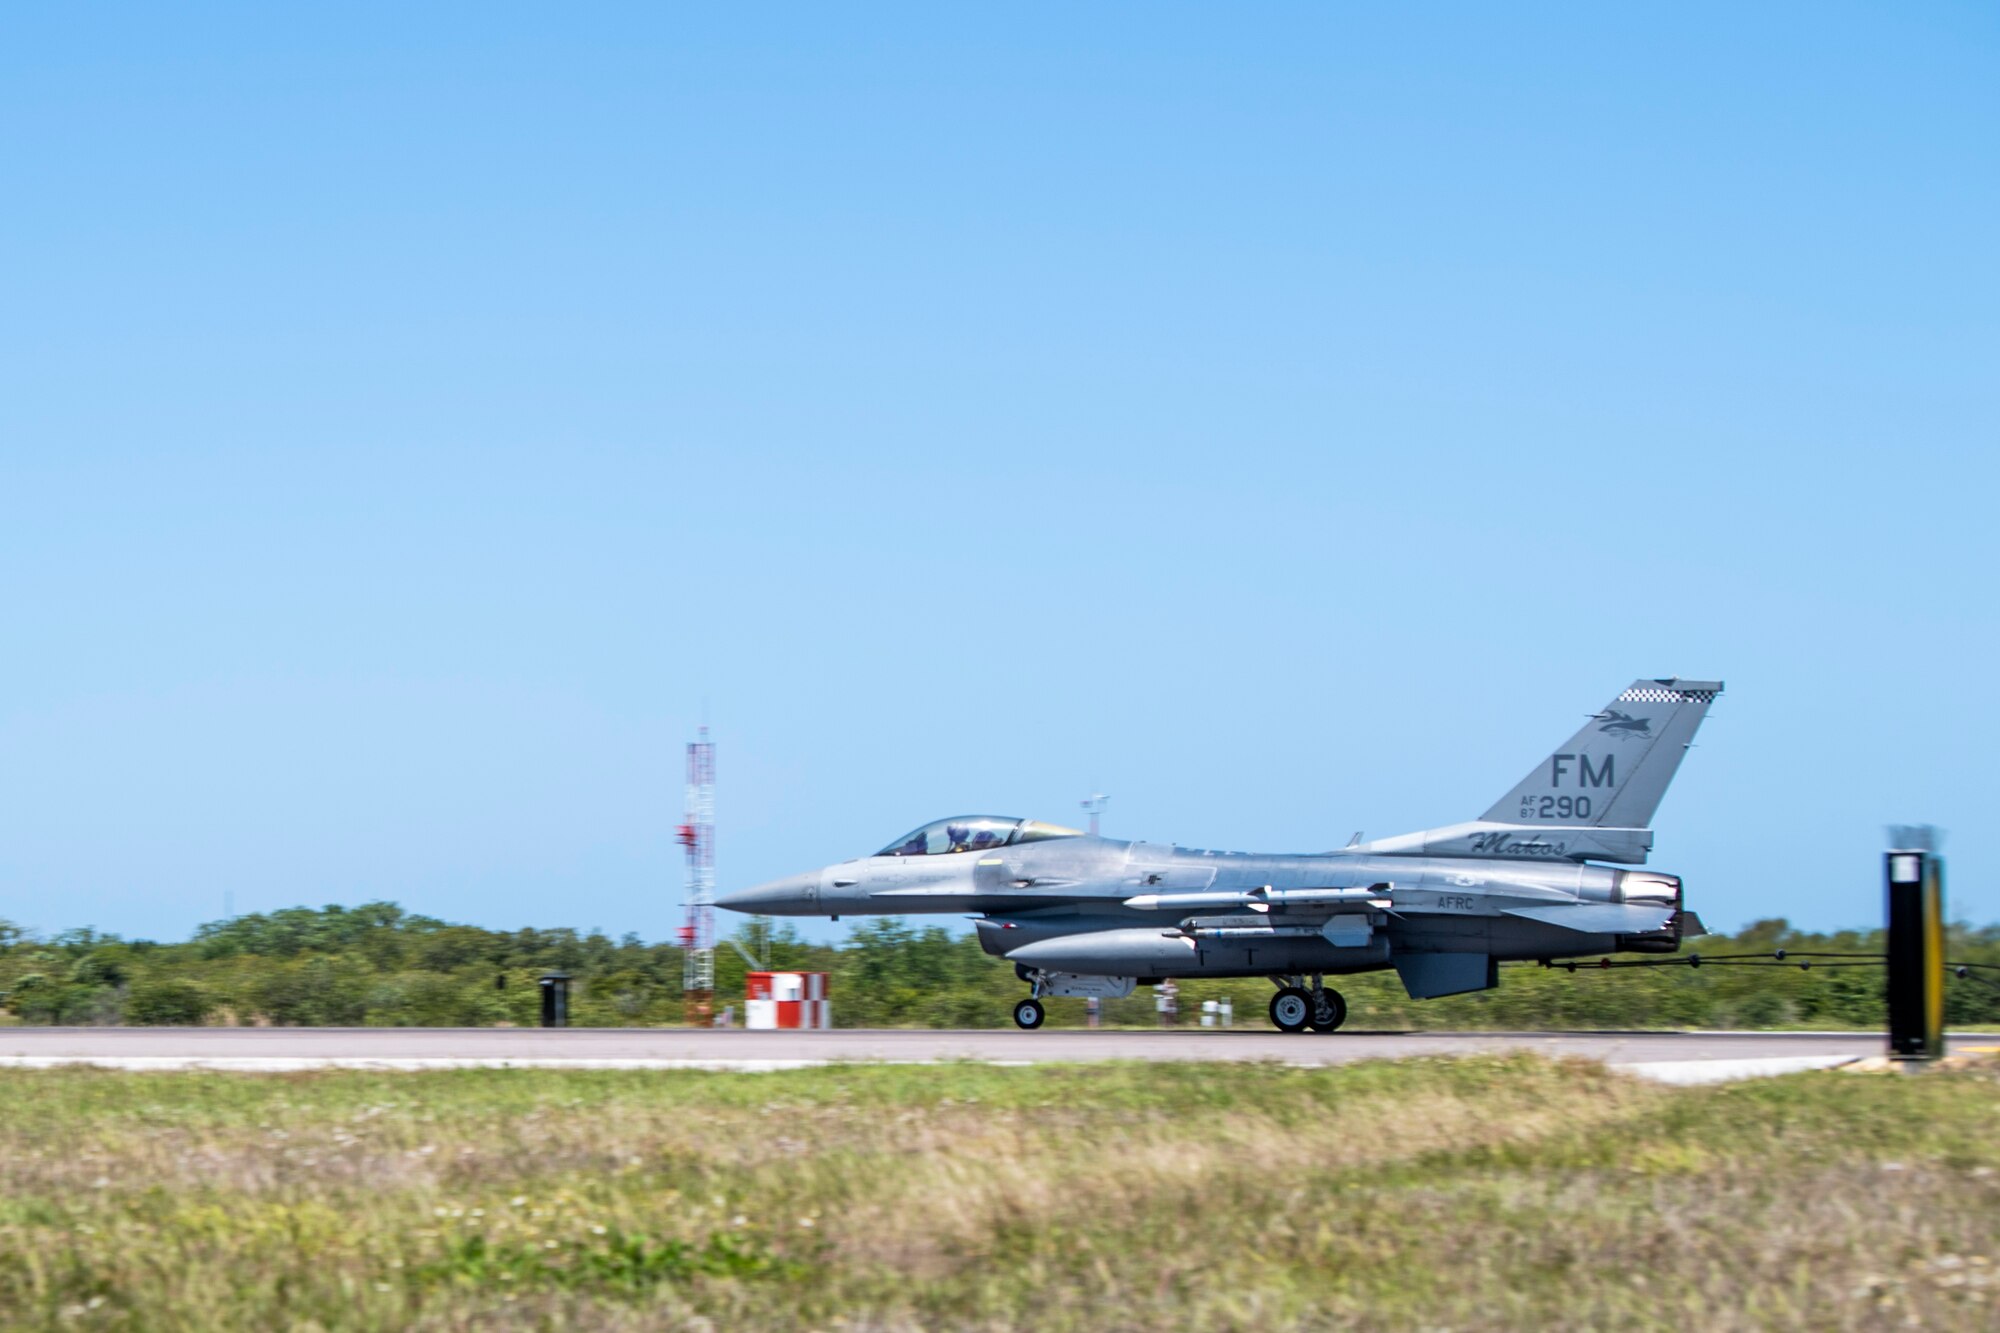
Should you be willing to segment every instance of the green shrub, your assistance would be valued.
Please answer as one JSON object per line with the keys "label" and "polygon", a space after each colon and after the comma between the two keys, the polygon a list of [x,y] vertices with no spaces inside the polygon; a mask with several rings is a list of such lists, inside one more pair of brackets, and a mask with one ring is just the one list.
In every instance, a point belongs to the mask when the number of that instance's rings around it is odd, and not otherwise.
{"label": "green shrub", "polygon": [[118,1020],[118,995],[109,988],[79,984],[40,973],[30,973],[16,978],[8,992],[8,1007],[26,1023],[69,1026],[114,1023]]}
{"label": "green shrub", "polygon": [[202,1024],[215,1006],[213,1000],[203,988],[189,981],[167,978],[139,982],[132,987],[125,1001],[124,1014],[127,1022],[139,1025],[192,1026]]}

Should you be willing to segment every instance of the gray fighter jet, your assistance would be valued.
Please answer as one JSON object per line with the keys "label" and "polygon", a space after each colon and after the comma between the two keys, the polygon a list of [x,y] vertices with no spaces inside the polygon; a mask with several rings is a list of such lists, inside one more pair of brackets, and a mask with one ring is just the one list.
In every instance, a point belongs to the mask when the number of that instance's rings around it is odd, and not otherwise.
{"label": "gray fighter jet", "polygon": [[725,895],[719,905],[750,913],[789,915],[971,913],[985,951],[1011,961],[1031,992],[1013,1010],[1020,1028],[1041,1026],[1044,996],[1122,997],[1165,978],[1265,976],[1277,987],[1269,1015],[1279,1030],[1331,1032],[1343,1023],[1347,1005],[1323,978],[1393,968],[1413,999],[1492,989],[1502,960],[1547,960],[1617,952],[1671,953],[1703,928],[1684,906],[1679,877],[1600,864],[1644,865],[1652,845],[1651,818],[1722,683],[1675,679],[1637,680],[1479,819],[1308,855],[1220,852],[1095,837],[1070,828],[1015,818],[965,815],[925,825],[869,856]]}

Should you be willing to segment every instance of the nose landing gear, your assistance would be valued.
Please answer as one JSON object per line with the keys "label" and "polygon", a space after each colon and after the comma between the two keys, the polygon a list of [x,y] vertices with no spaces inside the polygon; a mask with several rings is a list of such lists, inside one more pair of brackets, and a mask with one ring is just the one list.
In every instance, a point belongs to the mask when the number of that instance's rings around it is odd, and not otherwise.
{"label": "nose landing gear", "polygon": [[1283,1032],[1294,1033],[1308,1030],[1325,1033],[1337,1030],[1345,1020],[1347,1009],[1344,999],[1338,992],[1325,987],[1321,974],[1313,974],[1309,988],[1300,984],[1300,978],[1288,977],[1271,978],[1278,989],[1270,1004],[1270,1016],[1274,1026]]}
{"label": "nose landing gear", "polygon": [[1015,965],[1016,974],[1031,985],[1030,996],[1017,1003],[1013,1010],[1013,1018],[1018,1028],[1030,1031],[1037,1029],[1044,1023],[1045,1009],[1041,999],[1047,985],[1047,979],[1040,971],[1030,969],[1020,964]]}

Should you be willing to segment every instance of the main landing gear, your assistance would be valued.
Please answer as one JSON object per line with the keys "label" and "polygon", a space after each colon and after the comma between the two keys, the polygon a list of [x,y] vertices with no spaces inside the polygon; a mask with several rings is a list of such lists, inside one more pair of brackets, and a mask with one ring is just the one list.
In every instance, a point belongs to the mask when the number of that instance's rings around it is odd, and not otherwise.
{"label": "main landing gear", "polygon": [[1270,1018],[1281,1032],[1294,1033],[1309,1030],[1322,1033],[1336,1031],[1345,1020],[1347,1009],[1345,1001],[1339,993],[1324,986],[1321,974],[1312,974],[1310,988],[1300,984],[1301,979],[1294,977],[1275,977],[1271,979],[1278,988],[1270,1004]]}

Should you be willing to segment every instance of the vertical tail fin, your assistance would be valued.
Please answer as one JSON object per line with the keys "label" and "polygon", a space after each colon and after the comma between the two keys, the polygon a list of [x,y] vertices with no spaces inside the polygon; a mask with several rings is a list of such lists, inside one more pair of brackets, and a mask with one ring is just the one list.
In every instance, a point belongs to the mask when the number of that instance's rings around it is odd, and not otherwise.
{"label": "vertical tail fin", "polygon": [[1487,821],[1515,824],[1540,822],[1630,828],[1646,828],[1712,700],[1723,691],[1723,683],[1674,679],[1638,680],[1593,717],[1560,749],[1541,763],[1481,818]]}

